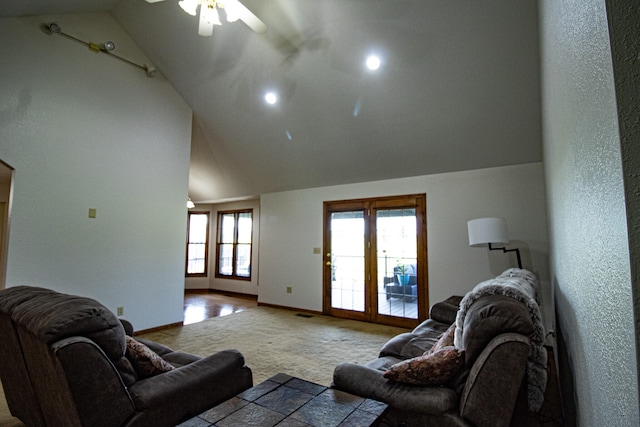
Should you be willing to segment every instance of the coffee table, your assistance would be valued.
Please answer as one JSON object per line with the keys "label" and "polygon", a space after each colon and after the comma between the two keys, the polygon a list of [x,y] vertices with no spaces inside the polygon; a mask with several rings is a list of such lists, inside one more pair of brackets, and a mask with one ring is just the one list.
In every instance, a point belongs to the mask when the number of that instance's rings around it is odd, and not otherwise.
{"label": "coffee table", "polygon": [[352,427],[375,426],[388,406],[381,402],[364,398],[317,384],[285,374],[277,374],[271,378],[249,389],[182,424],[178,427],[243,427],[247,426],[268,427]]}

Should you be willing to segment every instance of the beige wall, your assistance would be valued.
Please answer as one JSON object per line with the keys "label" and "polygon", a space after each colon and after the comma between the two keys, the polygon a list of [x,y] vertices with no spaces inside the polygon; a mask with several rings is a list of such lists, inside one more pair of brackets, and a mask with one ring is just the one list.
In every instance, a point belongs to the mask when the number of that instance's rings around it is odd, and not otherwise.
{"label": "beige wall", "polygon": [[[323,201],[420,193],[427,193],[427,209],[428,258],[430,302],[434,303],[454,294],[463,295],[479,282],[494,277],[515,264],[515,260],[510,265],[508,256],[501,252],[468,247],[467,220],[485,216],[501,216],[507,220],[512,246],[522,250],[524,267],[536,273],[541,281],[542,300],[546,306],[552,307],[549,293],[547,231],[543,168],[541,162],[523,165],[422,176],[408,178],[267,194],[261,196],[259,281],[259,302],[322,311],[322,255],[314,254],[314,247],[322,247]],[[545,319],[549,328],[553,325],[552,311],[546,310]],[[286,293],[286,287],[292,287],[292,293]]]}
{"label": "beige wall", "polygon": [[[191,110],[162,76],[148,78],[143,70],[104,54],[92,52],[85,46],[58,35],[46,35],[39,24],[55,21],[70,35],[93,42],[115,41],[117,53],[138,63],[146,63],[146,57],[107,13],[0,19],[0,56],[2,63],[0,79],[0,158],[15,169],[7,268],[7,286],[29,284],[96,298],[115,313],[117,307],[125,307],[125,315],[139,330],[182,321],[183,307],[185,233],[191,123]],[[97,208],[97,218],[88,218],[89,208]]]}

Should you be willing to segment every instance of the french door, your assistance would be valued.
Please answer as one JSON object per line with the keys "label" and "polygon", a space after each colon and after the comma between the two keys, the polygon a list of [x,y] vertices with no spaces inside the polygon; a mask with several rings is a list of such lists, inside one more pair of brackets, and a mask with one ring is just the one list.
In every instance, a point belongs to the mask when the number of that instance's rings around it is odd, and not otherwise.
{"label": "french door", "polygon": [[412,327],[427,318],[428,304],[426,229],[426,195],[420,194],[403,196],[328,202],[324,202],[323,312],[333,316],[406,327]]}

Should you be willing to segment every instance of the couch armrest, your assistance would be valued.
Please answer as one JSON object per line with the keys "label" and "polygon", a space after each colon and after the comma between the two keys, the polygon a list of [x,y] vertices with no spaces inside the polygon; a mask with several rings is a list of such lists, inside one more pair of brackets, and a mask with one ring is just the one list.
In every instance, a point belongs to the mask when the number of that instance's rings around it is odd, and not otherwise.
{"label": "couch armrest", "polygon": [[408,411],[438,415],[448,412],[457,411],[458,396],[454,390],[446,387],[435,387],[408,385],[389,381],[382,376],[383,372],[360,365],[349,363],[341,363],[335,368],[333,376],[333,387],[359,396],[384,402],[394,408]]}
{"label": "couch armrest", "polygon": [[195,416],[249,388],[253,385],[251,370],[246,366],[243,355],[236,350],[223,350],[194,362],[171,371],[141,380],[132,385],[129,390],[138,411],[144,411],[145,424],[152,425],[175,425]]}
{"label": "couch armrest", "polygon": [[451,296],[445,300],[434,304],[430,310],[430,318],[435,320],[449,325],[455,322],[460,302],[463,298],[460,296]]}
{"label": "couch armrest", "polygon": [[528,338],[520,334],[512,333],[504,333],[493,338],[477,358],[470,370],[460,401],[460,415],[479,427],[494,427],[509,426],[519,391],[525,372],[530,347]]}
{"label": "couch armrest", "polygon": [[[59,374],[59,385],[66,381],[70,396],[63,390],[51,386],[47,396],[39,396],[40,399],[47,399],[51,402],[55,402],[57,412],[64,413],[64,417],[71,417],[78,416],[78,425],[96,425],[111,426],[120,425],[134,413],[134,405],[117,369],[98,345],[87,337],[75,336],[54,342],[51,347],[56,358],[64,372]],[[59,418],[49,418],[48,422],[55,424]],[[72,425],[69,420],[65,420],[63,425]]]}
{"label": "couch armrest", "polygon": [[131,337],[133,337],[134,333],[134,329],[132,323],[129,321],[125,319],[120,318],[119,320],[123,327],[124,327],[125,333],[127,335]]}

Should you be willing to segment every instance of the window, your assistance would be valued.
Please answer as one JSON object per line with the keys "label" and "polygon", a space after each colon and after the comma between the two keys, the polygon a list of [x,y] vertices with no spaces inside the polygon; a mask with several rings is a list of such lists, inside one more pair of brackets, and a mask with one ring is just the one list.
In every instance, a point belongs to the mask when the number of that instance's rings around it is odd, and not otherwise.
{"label": "window", "polygon": [[186,273],[186,277],[198,277],[207,276],[208,268],[209,222],[209,212],[188,212],[188,225],[187,248]]}
{"label": "window", "polygon": [[217,246],[217,266],[216,277],[232,278],[236,279],[247,280],[251,280],[252,224],[252,210],[242,210],[238,211],[227,211],[218,213]]}

